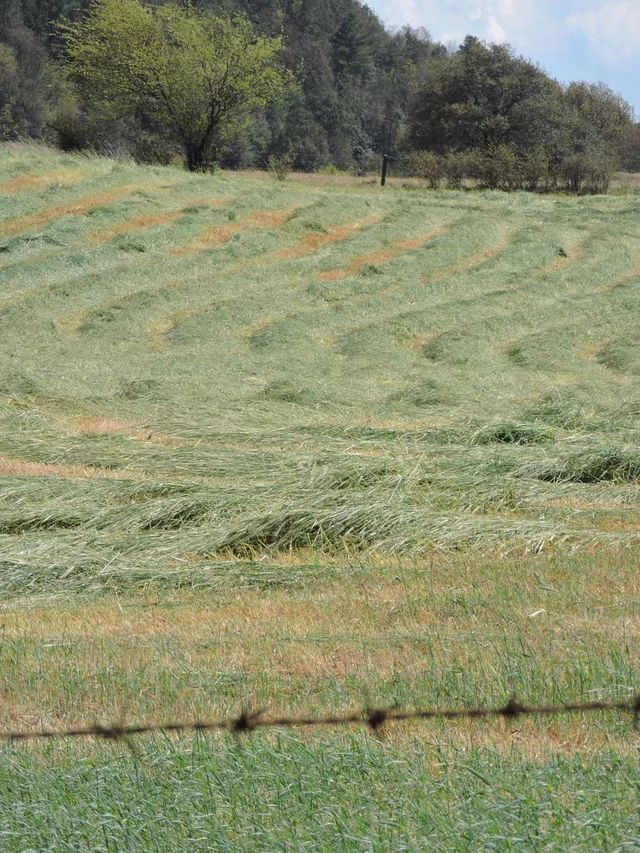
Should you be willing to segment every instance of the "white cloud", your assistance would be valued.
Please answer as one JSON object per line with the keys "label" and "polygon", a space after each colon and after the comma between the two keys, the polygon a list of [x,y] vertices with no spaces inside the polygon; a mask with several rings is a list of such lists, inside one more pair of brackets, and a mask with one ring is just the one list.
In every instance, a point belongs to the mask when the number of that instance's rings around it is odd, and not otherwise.
{"label": "white cloud", "polygon": [[447,44],[458,45],[468,33],[490,42],[509,42],[517,52],[540,63],[553,76],[564,82],[577,79],[606,80],[640,111],[640,0],[365,0],[392,29],[406,24],[425,27],[435,39]]}
{"label": "white cloud", "polygon": [[629,0],[611,0],[595,8],[570,15],[567,19],[569,27],[585,36],[590,44],[602,57],[611,62],[625,61],[637,56],[640,43],[640,5],[636,2],[629,2]]}
{"label": "white cloud", "polygon": [[502,43],[508,41],[508,35],[505,29],[495,16],[490,15],[486,27],[489,41],[498,43]]}
{"label": "white cloud", "polygon": [[553,0],[369,0],[389,26],[399,26],[408,23],[414,26],[425,26],[436,39],[446,42],[451,41],[459,42],[469,33],[492,42],[511,42],[520,49],[533,45],[537,39],[541,40],[549,35],[547,4]]}

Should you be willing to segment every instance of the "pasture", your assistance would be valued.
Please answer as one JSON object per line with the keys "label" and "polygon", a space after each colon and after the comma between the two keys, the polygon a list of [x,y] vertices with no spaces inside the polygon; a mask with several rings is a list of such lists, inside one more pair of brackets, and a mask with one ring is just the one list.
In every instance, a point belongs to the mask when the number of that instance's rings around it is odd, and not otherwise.
{"label": "pasture", "polygon": [[[640,508],[640,200],[633,191],[591,198],[428,190],[394,181],[383,191],[371,181],[219,173],[205,176],[23,146],[0,147],[0,601],[3,729],[214,716],[253,707],[284,713],[317,713],[375,706],[468,705],[629,697],[638,691]],[[133,754],[123,745],[61,742],[4,745],[0,773],[0,848],[8,850],[207,850],[632,849],[640,843],[638,732],[624,715],[390,726],[383,740],[359,732],[258,732],[242,740],[206,735],[138,738]]]}

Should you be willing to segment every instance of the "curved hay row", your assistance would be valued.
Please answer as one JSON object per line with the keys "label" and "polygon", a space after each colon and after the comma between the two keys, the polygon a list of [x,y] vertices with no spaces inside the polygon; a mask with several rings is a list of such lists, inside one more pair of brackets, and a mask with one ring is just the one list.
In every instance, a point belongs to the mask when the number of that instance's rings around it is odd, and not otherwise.
{"label": "curved hay row", "polygon": [[208,303],[205,305],[176,309],[158,320],[153,322],[152,327],[147,331],[150,335],[153,346],[159,349],[164,349],[168,343],[166,337],[182,320],[186,320],[198,315],[203,314],[217,306],[220,303]]}
{"label": "curved hay row", "polygon": [[325,233],[310,233],[297,243],[269,255],[268,259],[281,260],[287,260],[296,259],[314,253],[320,249],[338,242],[346,240],[363,229],[379,222],[383,219],[382,214],[373,214],[363,219],[330,228]]}
{"label": "curved hay row", "polygon": [[[62,282],[52,283],[18,292],[0,301],[0,310],[22,302],[31,298],[53,293]],[[66,331],[75,332],[84,320],[100,308],[107,307],[103,305],[90,309],[83,309],[70,315],[55,319],[54,324],[59,331]],[[152,266],[153,262],[146,259],[139,262],[116,265],[104,270],[104,274],[111,274],[125,267],[129,271],[133,268],[139,269]],[[73,283],[80,286],[84,283],[82,277],[77,277]],[[62,281],[69,281],[68,277]]]}
{"label": "curved hay row", "polygon": [[[169,224],[188,215],[189,210],[183,209],[152,214],[147,214],[92,232],[87,239],[88,244],[94,246],[101,245],[117,237],[128,235],[157,226]],[[232,200],[232,196],[223,196],[205,201],[194,200],[188,204],[191,206],[200,205],[212,208],[219,207]]]}
{"label": "curved hay row", "polygon": [[422,277],[421,282],[430,284],[454,275],[476,269],[493,260],[501,254],[511,245],[514,235],[514,229],[509,226],[503,226],[496,241],[483,249],[468,256],[455,263],[442,268],[431,274]]}
{"label": "curved hay row", "polygon": [[28,298],[42,295],[50,291],[50,285],[43,285],[38,287],[29,288],[6,297],[0,301],[0,310],[19,303]]}
{"label": "curved hay row", "polygon": [[203,230],[192,242],[184,246],[173,249],[170,254],[179,256],[198,253],[221,245],[229,241],[237,234],[245,231],[278,228],[282,226],[295,210],[297,206],[282,210],[260,210],[252,212],[240,220],[226,224],[213,226]]}
{"label": "curved hay row", "polygon": [[319,274],[318,279],[324,281],[330,281],[357,275],[368,265],[374,265],[383,264],[405,253],[421,248],[427,243],[445,233],[446,225],[441,225],[409,239],[395,241],[384,249],[377,250],[355,258],[350,261],[346,267],[326,271]]}
{"label": "curved hay row", "polygon": [[[227,275],[275,260],[290,260],[310,255],[329,245],[346,240],[382,219],[382,214],[372,214],[366,218],[330,228],[324,233],[307,235],[300,241],[277,251],[251,259],[230,264],[219,271],[220,274]],[[219,303],[215,301],[196,306],[177,309],[155,321],[150,332],[155,345],[162,348],[166,343],[165,337],[180,321],[204,314],[216,307]],[[179,286],[172,283],[170,287]]]}
{"label": "curved hay row", "polygon": [[640,253],[634,255],[628,269],[612,279],[597,289],[596,292],[601,293],[607,293],[612,291],[621,286],[622,286],[635,279],[640,278]]}
{"label": "curved hay row", "polygon": [[537,280],[553,274],[567,269],[576,264],[585,254],[587,246],[593,237],[593,234],[587,234],[581,238],[569,241],[562,247],[564,254],[558,254],[549,261],[538,268],[531,271],[523,282],[517,286],[512,286],[514,290],[520,289],[523,285],[527,285]]}
{"label": "curved hay row", "polygon": [[88,235],[87,239],[87,243],[92,246],[97,246],[102,245],[117,237],[128,235],[159,225],[169,224],[185,215],[182,211],[172,211],[159,214],[147,214],[119,224],[95,231]]}
{"label": "curved hay row", "polygon": [[[298,257],[312,253],[325,246],[338,241],[347,239],[368,226],[380,220],[381,215],[375,214],[366,218],[330,229],[326,234],[309,235],[303,240],[289,248],[247,260],[231,263],[217,272],[221,275],[227,275],[271,260],[284,259],[284,252],[293,252],[287,257]],[[119,306],[149,290],[145,288],[71,314],[56,321],[57,327],[68,334],[75,334],[84,321],[103,310]],[[191,308],[177,309],[154,322],[150,331],[156,346],[164,346],[163,338],[180,320],[206,313],[218,304],[210,302]],[[238,231],[253,227],[266,227],[274,222],[281,222],[286,220],[294,208],[284,211],[258,211],[251,214],[239,223],[233,223],[234,227],[239,226]],[[179,288],[186,282],[172,277],[169,281],[147,292],[155,292],[162,290]],[[208,204],[223,204],[231,198],[225,196]],[[176,249],[173,254],[184,254],[184,249]],[[29,291],[27,295],[38,295],[35,291]],[[140,222],[148,217],[140,217],[136,222]],[[17,296],[11,301],[19,301],[21,297]],[[39,293],[47,290],[40,288]]]}
{"label": "curved hay row", "polygon": [[137,184],[123,186],[102,193],[85,196],[79,199],[44,209],[31,214],[14,219],[9,219],[0,225],[0,237],[7,236],[14,236],[62,217],[72,215],[83,215],[96,208],[128,196],[137,191],[148,188]]}
{"label": "curved hay row", "polygon": [[49,171],[38,174],[29,173],[0,183],[0,194],[9,194],[52,186],[57,186],[72,184],[81,181],[88,174],[87,170],[77,169],[73,170],[67,170]]}

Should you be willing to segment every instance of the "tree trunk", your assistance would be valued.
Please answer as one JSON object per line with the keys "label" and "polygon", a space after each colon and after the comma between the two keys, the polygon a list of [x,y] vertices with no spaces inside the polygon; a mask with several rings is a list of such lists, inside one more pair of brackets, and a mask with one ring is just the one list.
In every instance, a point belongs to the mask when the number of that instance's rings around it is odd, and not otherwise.
{"label": "tree trunk", "polygon": [[211,170],[215,164],[217,153],[216,147],[207,140],[201,140],[194,143],[189,143],[185,144],[186,162],[188,170],[192,172],[205,172]]}

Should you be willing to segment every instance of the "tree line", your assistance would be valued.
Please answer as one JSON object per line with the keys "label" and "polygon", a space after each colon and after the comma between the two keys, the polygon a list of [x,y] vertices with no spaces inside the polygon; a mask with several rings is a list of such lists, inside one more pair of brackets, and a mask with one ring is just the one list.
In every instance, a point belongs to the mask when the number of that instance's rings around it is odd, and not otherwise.
{"label": "tree line", "polygon": [[137,0],[6,0],[0,12],[0,139],[44,139],[66,150],[93,149],[105,153],[130,155],[141,161],[166,163],[181,155],[189,169],[265,167],[269,162],[302,170],[337,169],[363,174],[377,168],[383,152],[393,157],[395,170],[420,175],[432,186],[459,186],[468,179],[487,187],[604,192],[615,170],[640,171],[640,128],[630,106],[606,85],[577,82],[564,87],[507,45],[487,45],[471,35],[455,50],[434,41],[427,31],[405,27],[389,33],[369,8],[355,0],[159,0],[143,5]]}

